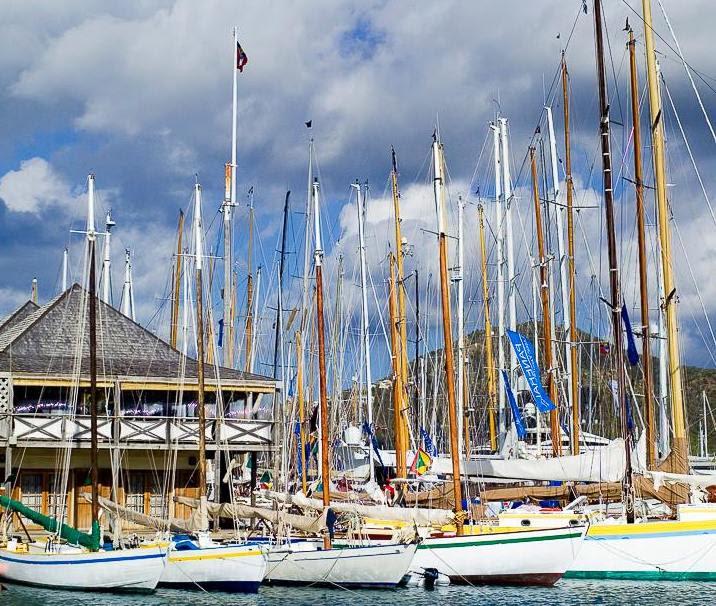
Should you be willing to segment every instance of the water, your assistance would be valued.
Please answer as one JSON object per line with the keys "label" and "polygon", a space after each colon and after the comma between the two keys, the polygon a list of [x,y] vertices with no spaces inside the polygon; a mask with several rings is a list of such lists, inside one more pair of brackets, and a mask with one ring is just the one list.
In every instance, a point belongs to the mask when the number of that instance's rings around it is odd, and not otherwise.
{"label": "water", "polygon": [[392,606],[430,606],[441,605],[458,606],[495,605],[504,606],[512,604],[542,606],[593,604],[614,605],[649,604],[655,606],[671,606],[711,602],[716,596],[716,585],[707,583],[683,582],[642,582],[562,580],[553,588],[459,587],[442,587],[432,591],[414,588],[399,589],[391,591],[354,591],[335,589],[262,587],[258,595],[245,595],[159,590],[155,594],[141,596],[52,591],[20,586],[9,586],[7,591],[0,592],[0,605],[5,606],[98,606],[162,606],[166,605],[217,606],[300,606],[307,605],[354,606],[385,604]]}

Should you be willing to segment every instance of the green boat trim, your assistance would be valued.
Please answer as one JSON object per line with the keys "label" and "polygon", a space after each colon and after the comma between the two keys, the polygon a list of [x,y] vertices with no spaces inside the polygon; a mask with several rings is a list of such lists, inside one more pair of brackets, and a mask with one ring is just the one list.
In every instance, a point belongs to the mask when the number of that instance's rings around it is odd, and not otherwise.
{"label": "green boat trim", "polygon": [[518,543],[541,542],[568,539],[576,539],[582,536],[582,532],[574,532],[567,534],[558,534],[545,537],[524,537],[516,536],[521,533],[515,533],[509,538],[478,541],[448,543],[438,544],[429,544],[423,543],[419,544],[418,549],[436,549],[455,548],[475,546],[479,547],[484,546],[513,543]]}
{"label": "green boat trim", "polygon": [[658,570],[642,571],[578,571],[568,570],[562,578],[567,579],[594,580],[624,580],[647,581],[705,581],[716,582],[716,571],[712,572],[690,572],[686,571],[682,572]]}
{"label": "green boat trim", "polygon": [[100,527],[97,521],[93,522],[91,534],[85,533],[65,524],[60,525],[56,519],[44,515],[6,496],[0,495],[0,506],[10,511],[13,511],[41,526],[48,532],[57,534],[71,544],[75,545],[79,545],[95,552],[99,550],[100,546]]}

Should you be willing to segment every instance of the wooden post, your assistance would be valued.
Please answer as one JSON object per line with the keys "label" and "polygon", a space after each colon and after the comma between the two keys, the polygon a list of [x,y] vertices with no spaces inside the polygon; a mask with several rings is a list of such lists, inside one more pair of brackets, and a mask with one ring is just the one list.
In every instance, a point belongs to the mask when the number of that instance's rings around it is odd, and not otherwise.
{"label": "wooden post", "polygon": [[[407,475],[406,446],[402,420],[403,392],[401,366],[401,357],[397,324],[398,322],[396,310],[397,306],[396,263],[395,255],[391,252],[389,256],[390,277],[389,282],[389,298],[390,332],[391,352],[393,379],[394,436],[396,463],[396,476],[404,479]],[[402,483],[399,489],[404,489]]]}
{"label": "wooden post", "polygon": [[245,370],[249,373],[253,342],[253,286],[252,263],[253,229],[253,203],[251,203],[249,210],[249,232],[247,262],[247,288],[246,292],[247,300],[247,309],[245,329]]}

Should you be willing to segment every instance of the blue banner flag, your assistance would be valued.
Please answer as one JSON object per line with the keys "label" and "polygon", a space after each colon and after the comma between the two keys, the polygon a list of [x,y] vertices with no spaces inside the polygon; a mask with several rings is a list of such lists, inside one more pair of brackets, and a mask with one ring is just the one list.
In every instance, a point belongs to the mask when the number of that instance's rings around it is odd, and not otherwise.
{"label": "blue banner flag", "polygon": [[639,356],[634,337],[626,305],[624,304],[621,310],[621,314],[627,338],[627,356],[630,364],[633,366],[637,365],[639,361]]}
{"label": "blue banner flag", "polygon": [[424,449],[432,458],[438,455],[438,450],[436,446],[428,432],[422,427],[420,429],[420,433],[422,441],[423,441]]}
{"label": "blue banner flag", "polygon": [[523,440],[526,436],[526,430],[524,426],[523,420],[512,390],[509,381],[507,372],[503,369],[501,371],[505,388],[507,394],[515,425],[515,426],[519,439]]}
{"label": "blue banner flag", "polygon": [[379,445],[377,439],[374,434],[372,429],[366,420],[363,425],[363,431],[369,439],[381,468],[385,467],[380,454]]}
{"label": "blue banner flag", "polygon": [[218,329],[219,327],[218,336],[218,347],[222,347],[223,339],[224,325],[224,321],[225,320],[221,319],[218,322]]}
{"label": "blue banner flag", "polygon": [[507,330],[508,336],[521,368],[524,376],[529,386],[534,403],[540,412],[548,412],[556,408],[555,404],[551,401],[542,384],[539,368],[537,364],[534,348],[531,342],[522,335],[514,331]]}

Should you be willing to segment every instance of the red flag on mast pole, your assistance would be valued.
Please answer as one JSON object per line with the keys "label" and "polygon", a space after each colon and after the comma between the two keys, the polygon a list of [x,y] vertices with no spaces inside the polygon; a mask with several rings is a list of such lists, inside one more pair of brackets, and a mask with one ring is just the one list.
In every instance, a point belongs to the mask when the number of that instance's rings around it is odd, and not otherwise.
{"label": "red flag on mast pole", "polygon": [[243,72],[243,68],[248,64],[248,58],[246,54],[243,50],[239,42],[237,40],[236,59],[236,68],[239,72]]}

